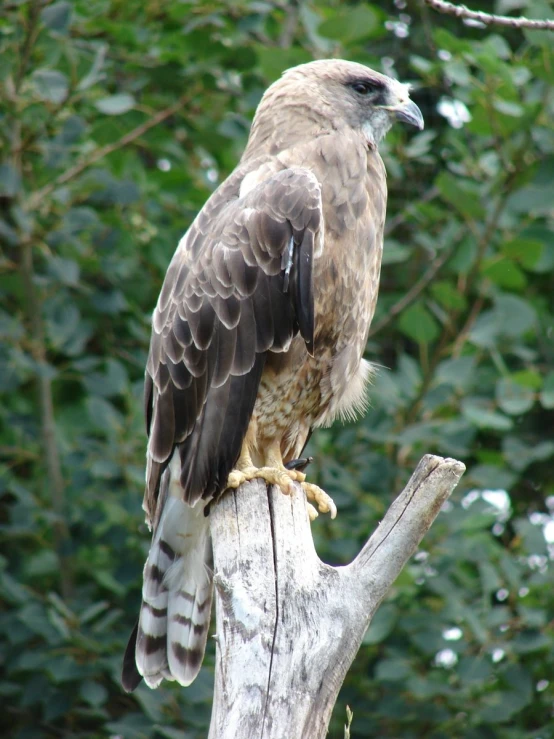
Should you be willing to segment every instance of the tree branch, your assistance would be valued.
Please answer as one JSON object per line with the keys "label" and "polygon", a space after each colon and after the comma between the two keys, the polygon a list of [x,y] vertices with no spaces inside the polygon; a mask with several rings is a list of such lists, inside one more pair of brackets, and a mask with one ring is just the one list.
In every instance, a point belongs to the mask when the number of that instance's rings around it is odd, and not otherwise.
{"label": "tree branch", "polygon": [[453,250],[449,249],[444,249],[432,262],[424,274],[400,300],[395,303],[381,320],[371,326],[368,337],[375,335],[385,327],[400,313],[407,307],[413,303],[421,293],[434,278],[450,256]]}
{"label": "tree branch", "polygon": [[392,504],[375,532],[350,566],[353,587],[358,584],[367,595],[365,601],[369,600],[368,606],[377,597],[377,604],[382,599],[408,560],[416,550],[421,540],[432,524],[444,503],[458,483],[465,470],[463,463],[450,458],[445,459],[432,455],[427,455],[422,458],[403,491]]}
{"label": "tree branch", "polygon": [[31,53],[36,37],[38,22],[41,8],[44,6],[39,0],[34,0],[31,3],[23,45],[20,51],[20,62],[15,79],[14,84],[15,96],[19,91],[19,89],[26,73]]}
{"label": "tree branch", "polygon": [[386,238],[400,225],[406,222],[409,216],[413,215],[417,208],[423,204],[433,201],[439,194],[438,187],[432,186],[421,196],[417,200],[415,203],[411,202],[406,208],[398,213],[393,217],[387,220],[384,231]]}
{"label": "tree branch", "polygon": [[522,16],[518,17],[513,17],[491,14],[481,11],[473,11],[463,5],[458,5],[442,0],[424,0],[424,3],[437,12],[479,22],[485,25],[499,25],[514,28],[527,28],[535,30],[545,30],[554,31],[554,20],[533,20]]}
{"label": "tree branch", "polygon": [[56,188],[75,178],[89,167],[108,155],[126,146],[163,121],[178,111],[188,102],[188,98],[182,97],[174,104],[160,111],[113,143],[98,148],[90,155],[65,171],[51,182],[37,191],[30,197],[25,206],[27,210],[33,210],[39,206],[45,197],[49,196]]}
{"label": "tree branch", "polygon": [[385,594],[418,545],[465,470],[463,463],[429,455],[423,458],[406,487],[357,558],[347,567],[331,567],[321,562],[315,553],[304,493],[297,485],[295,495],[287,496],[274,486],[268,490],[264,482],[258,479],[224,495],[210,513],[215,570],[217,635],[215,690],[209,739],[231,739],[254,736],[264,739],[325,738],[330,718],[341,685],[371,620]]}
{"label": "tree branch", "polygon": [[65,516],[65,489],[56,437],[55,418],[51,377],[45,372],[47,355],[42,314],[42,306],[37,293],[34,277],[33,252],[32,242],[27,238],[22,241],[20,271],[25,294],[27,321],[32,342],[32,354],[38,365],[42,367],[38,374],[37,380],[40,408],[40,420],[43,443],[42,449],[47,471],[47,480],[53,509],[57,517],[53,527],[55,545],[60,561],[60,573],[61,591],[65,601],[71,597],[72,587],[72,578],[71,565],[65,553],[66,545],[70,538]]}

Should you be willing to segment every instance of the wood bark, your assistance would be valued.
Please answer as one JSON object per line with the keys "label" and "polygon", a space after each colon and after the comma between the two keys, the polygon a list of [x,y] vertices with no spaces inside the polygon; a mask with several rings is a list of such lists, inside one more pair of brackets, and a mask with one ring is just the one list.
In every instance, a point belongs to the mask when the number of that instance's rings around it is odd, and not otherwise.
{"label": "wood bark", "polygon": [[213,544],[217,634],[215,690],[209,739],[319,739],[325,736],[338,692],[372,618],[387,591],[417,547],[465,470],[463,463],[426,454],[368,542],[350,565],[332,568],[319,560],[314,547],[304,493],[298,485],[295,495],[289,496],[257,479],[225,495],[210,513]]}

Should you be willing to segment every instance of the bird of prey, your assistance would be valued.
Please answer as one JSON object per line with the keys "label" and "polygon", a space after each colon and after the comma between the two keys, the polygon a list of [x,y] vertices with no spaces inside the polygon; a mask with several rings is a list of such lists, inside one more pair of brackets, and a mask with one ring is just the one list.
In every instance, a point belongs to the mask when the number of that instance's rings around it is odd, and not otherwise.
{"label": "bird of prey", "polygon": [[289,493],[297,480],[320,511],[337,512],[331,499],[318,487],[305,482],[303,472],[284,467],[299,457],[313,428],[363,412],[371,365],[362,357],[377,298],[387,195],[385,167],[376,147],[396,119],[423,128],[422,113],[410,99],[408,86],[361,65],[339,60],[321,60],[291,68],[265,92],[256,112],[244,154],[235,170],[213,193],[179,243],[166,275],[153,318],[145,385],[145,409],[148,438],[144,507],[154,535],[145,568],[139,621],[132,635],[124,659],[123,686],[132,691],[143,678],[150,687],[157,687],[164,678],[188,686],[198,674],[204,655],[212,601],[212,554],[207,510],[225,490],[259,477]]}

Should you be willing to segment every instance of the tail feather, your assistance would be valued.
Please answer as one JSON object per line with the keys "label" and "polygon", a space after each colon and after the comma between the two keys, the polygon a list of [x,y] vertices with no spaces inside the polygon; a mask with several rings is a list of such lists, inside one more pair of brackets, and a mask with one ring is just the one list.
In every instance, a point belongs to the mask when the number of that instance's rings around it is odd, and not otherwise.
{"label": "tail feather", "polygon": [[[123,681],[125,689],[132,690],[140,681],[140,674],[151,688],[157,687],[163,679],[176,680],[183,686],[190,685],[200,670],[205,650],[210,620],[213,588],[211,539],[209,533],[209,519],[204,516],[204,503],[201,499],[192,507],[182,500],[179,454],[175,454],[164,474],[161,487],[167,486],[167,493],[143,574],[142,604],[138,624],[131,638],[124,660]],[[136,643],[134,650],[136,670],[132,669],[132,656],[135,631]]]}
{"label": "tail feather", "polygon": [[138,671],[135,657],[137,636],[138,632],[138,620],[129,639],[129,641],[124,656],[122,674],[122,681],[123,687],[126,692],[130,692],[134,691],[141,681],[142,677]]}
{"label": "tail feather", "polygon": [[211,542],[207,536],[202,568],[197,571],[194,586],[191,587],[193,581],[181,582],[179,589],[175,588],[170,595],[168,606],[168,659],[170,671],[181,685],[189,685],[196,677],[200,669],[204,654],[209,625],[213,590],[211,568]]}

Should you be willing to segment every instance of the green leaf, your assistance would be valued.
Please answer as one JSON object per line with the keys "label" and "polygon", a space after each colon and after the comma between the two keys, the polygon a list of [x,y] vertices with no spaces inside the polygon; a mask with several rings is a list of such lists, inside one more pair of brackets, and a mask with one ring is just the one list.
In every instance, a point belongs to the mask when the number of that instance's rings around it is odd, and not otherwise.
{"label": "green leaf", "polygon": [[95,107],[101,112],[107,115],[120,115],[125,113],[132,109],[135,105],[135,99],[131,94],[125,93],[121,93],[100,99],[95,102]]}
{"label": "green leaf", "polygon": [[333,48],[333,43],[326,39],[316,31],[323,20],[316,10],[303,3],[299,6],[299,15],[310,41],[318,48],[325,51],[329,51]]}
{"label": "green leaf", "polygon": [[523,334],[535,327],[536,323],[536,313],[533,307],[525,300],[513,295],[504,294],[497,296],[495,302],[495,309],[496,319],[502,331],[505,335],[515,337]]}
{"label": "green leaf", "polygon": [[402,312],[398,324],[401,331],[407,336],[418,343],[425,344],[430,342],[437,338],[439,331],[439,327],[436,320],[433,316],[421,302],[418,302]]}
{"label": "green leaf", "polygon": [[62,258],[57,256],[52,256],[48,263],[48,267],[49,271],[56,280],[63,284],[74,286],[78,286],[80,277],[79,266],[76,261]]}
{"label": "green leaf", "polygon": [[85,680],[80,687],[80,694],[83,700],[93,707],[97,708],[100,706],[105,704],[108,699],[108,692],[105,687],[97,682],[89,680]]}
{"label": "green leaf", "polygon": [[462,412],[464,417],[479,428],[490,429],[501,431],[511,430],[513,423],[510,418],[491,409],[489,405],[483,402],[467,399],[462,402]]}
{"label": "green leaf", "polygon": [[32,82],[37,96],[42,100],[57,104],[61,103],[67,98],[69,90],[69,82],[65,74],[55,70],[43,69],[37,69],[32,76]]}
{"label": "green leaf", "polygon": [[457,669],[457,673],[460,679],[466,683],[483,683],[489,680],[493,673],[493,666],[489,660],[483,657],[466,656],[460,660]]}
{"label": "green leaf", "polygon": [[499,589],[503,584],[495,567],[489,562],[484,561],[484,562],[479,563],[478,567],[482,585],[484,592],[489,594]]}
{"label": "green leaf", "polygon": [[95,619],[99,614],[103,612],[110,607],[109,601],[101,601],[90,606],[81,612],[79,616],[79,621],[81,625],[85,624]]}
{"label": "green leaf", "polygon": [[512,117],[520,117],[525,113],[524,108],[520,104],[506,100],[498,98],[493,98],[493,106],[496,110],[504,115]]}
{"label": "green leaf", "polygon": [[256,52],[260,65],[265,77],[269,80],[277,79],[285,68],[298,65],[310,61],[311,57],[304,49],[294,47],[287,49],[279,49],[268,47],[260,46],[256,47]]}
{"label": "green leaf", "polygon": [[517,654],[529,654],[543,650],[550,652],[552,648],[552,638],[537,631],[526,631],[518,634],[511,644],[512,650]]}
{"label": "green leaf", "polygon": [[522,290],[527,284],[527,280],[524,273],[521,270],[512,260],[501,257],[495,257],[483,261],[481,269],[483,276],[487,278],[500,287],[516,290]]}
{"label": "green leaf", "polygon": [[496,399],[501,410],[511,415],[520,415],[526,412],[533,406],[535,399],[535,394],[533,390],[521,384],[509,377],[503,377],[496,384]]}
{"label": "green leaf", "polygon": [[530,370],[522,370],[511,375],[512,380],[522,386],[534,390],[539,390],[543,384],[543,380],[541,376],[537,371],[529,369]]}
{"label": "green leaf", "polygon": [[63,0],[55,3],[43,9],[40,14],[41,19],[45,26],[51,30],[64,35],[68,32],[70,25],[72,9],[71,3]]}
{"label": "green leaf", "polygon": [[122,419],[121,415],[114,407],[111,403],[98,397],[93,396],[89,396],[86,401],[89,416],[94,426],[99,430],[108,433],[118,432],[121,428],[122,424]]}
{"label": "green leaf", "polygon": [[181,730],[168,727],[156,724],[154,727],[156,729],[156,733],[165,738],[166,739],[189,739],[189,735],[185,732]]}
{"label": "green leaf", "polygon": [[512,522],[518,536],[523,538],[527,552],[530,554],[543,555],[547,553],[547,545],[544,536],[542,526],[533,524],[528,518],[519,518]]}
{"label": "green leaf", "polygon": [[438,48],[455,53],[470,53],[472,50],[472,46],[469,40],[464,39],[460,36],[455,35],[443,28],[435,25],[433,35]]}
{"label": "green leaf", "polygon": [[394,240],[386,239],[382,259],[382,265],[395,264],[403,262],[407,260],[412,251],[409,247],[400,244]]}
{"label": "green leaf", "polygon": [[491,55],[500,59],[507,60],[511,58],[512,54],[509,44],[504,37],[498,34],[493,34],[484,40],[481,46],[482,50],[492,53]]}
{"label": "green leaf", "polygon": [[435,376],[438,383],[446,383],[457,389],[466,390],[470,388],[474,380],[475,376],[476,361],[474,356],[464,356],[457,358],[451,358],[443,360],[439,365]]}
{"label": "green leaf", "polygon": [[543,252],[543,244],[539,241],[535,241],[530,239],[518,238],[504,243],[501,250],[509,257],[518,261],[524,268],[531,269],[538,263]]}
{"label": "green leaf", "polygon": [[396,625],[398,614],[396,606],[389,603],[384,603],[377,611],[363,639],[363,644],[367,645],[380,643],[390,634]]}
{"label": "green leaf", "polygon": [[444,64],[444,72],[451,81],[462,86],[466,86],[469,85],[471,78],[469,70],[466,64],[460,59],[453,59]]}
{"label": "green leaf", "polygon": [[86,90],[101,80],[104,79],[105,75],[102,70],[103,70],[108,49],[107,44],[101,43],[97,46],[92,66],[89,71],[81,80],[77,87],[80,92]]}
{"label": "green leaf", "polygon": [[546,409],[554,409],[554,371],[551,371],[546,375],[542,389],[539,397],[541,405]]}
{"label": "green leaf", "polygon": [[331,11],[330,17],[318,26],[318,33],[322,36],[333,39],[340,39],[347,42],[382,34],[379,16],[372,8],[366,5],[354,7],[345,7]]}
{"label": "green leaf", "polygon": [[463,295],[461,295],[459,291],[451,282],[443,281],[438,281],[431,284],[431,292],[434,298],[445,308],[453,310],[463,310],[466,305],[466,301]]}
{"label": "green leaf", "polygon": [[397,658],[391,658],[389,659],[382,660],[377,664],[376,674],[377,680],[384,681],[396,682],[404,680],[411,674],[411,668],[407,659]]}
{"label": "green leaf", "polygon": [[538,216],[548,216],[552,209],[552,186],[531,184],[516,191],[508,198],[507,205],[507,210],[512,212],[517,215]]}
{"label": "green leaf", "polygon": [[0,196],[8,198],[14,197],[19,192],[21,185],[21,177],[19,173],[15,168],[5,162],[4,164],[0,165]]}
{"label": "green leaf", "polygon": [[57,554],[51,550],[44,550],[38,552],[26,561],[25,570],[28,577],[43,577],[47,575],[51,575],[58,572],[60,564]]}
{"label": "green leaf", "polygon": [[435,184],[444,200],[450,204],[458,211],[464,215],[478,219],[484,217],[484,206],[479,188],[471,181],[455,176],[449,172],[443,171],[436,179]]}

